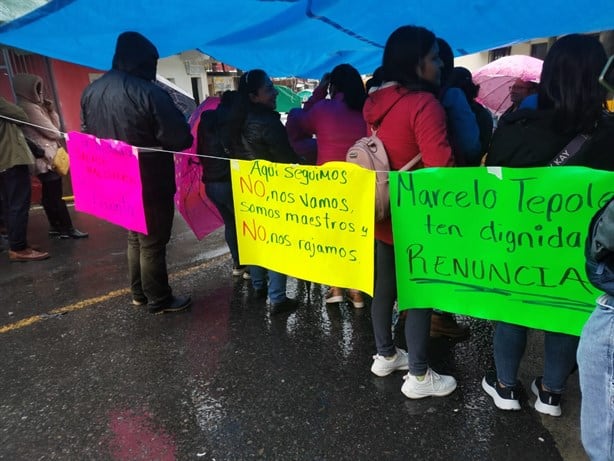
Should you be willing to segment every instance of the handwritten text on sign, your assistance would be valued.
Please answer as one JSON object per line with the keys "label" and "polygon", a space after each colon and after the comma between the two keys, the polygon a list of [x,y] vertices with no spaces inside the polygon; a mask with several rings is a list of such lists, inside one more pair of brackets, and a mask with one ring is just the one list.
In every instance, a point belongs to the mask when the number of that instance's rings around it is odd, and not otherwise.
{"label": "handwritten text on sign", "polygon": [[454,169],[428,169],[410,173],[391,173],[391,198],[399,303],[401,307],[436,307],[443,310],[565,333],[578,334],[593,308],[597,293],[585,277],[583,249],[590,217],[614,194],[614,173],[578,167],[503,169],[472,168]]}
{"label": "handwritten text on sign", "polygon": [[258,265],[302,279],[335,286],[359,289],[371,295],[373,291],[373,238],[375,176],[372,172],[344,162],[333,162],[320,167],[280,164],[259,160],[249,162],[233,160],[231,164],[233,192],[241,264]]}
{"label": "handwritten text on sign", "polygon": [[75,201],[75,208],[79,211],[87,213],[134,231],[148,234],[143,206],[142,191],[138,157],[136,148],[122,142],[97,138],[93,136],[77,132],[70,132],[67,145],[71,163],[71,176]]}

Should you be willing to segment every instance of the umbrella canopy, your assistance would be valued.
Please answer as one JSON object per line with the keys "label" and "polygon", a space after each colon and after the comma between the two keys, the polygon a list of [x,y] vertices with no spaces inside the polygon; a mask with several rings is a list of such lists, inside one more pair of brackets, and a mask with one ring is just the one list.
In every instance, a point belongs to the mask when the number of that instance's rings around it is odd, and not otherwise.
{"label": "umbrella canopy", "polygon": [[306,101],[312,96],[313,92],[312,90],[302,90],[297,93],[297,97],[298,95],[302,100],[304,102]]}
{"label": "umbrella canopy", "polygon": [[209,97],[198,106],[190,118],[191,132],[194,138],[193,145],[182,153],[175,155],[175,173],[176,187],[175,202],[178,210],[199,241],[200,240],[223,225],[223,221],[216,207],[207,197],[202,179],[202,164],[196,155],[197,141],[197,132],[200,121],[200,115],[203,111],[215,109],[219,103],[219,97]]}
{"label": "umbrella canopy", "polygon": [[281,85],[274,85],[278,93],[276,100],[276,111],[281,112],[287,113],[293,108],[300,108],[302,103],[302,98],[295,93],[289,88],[285,86]]}
{"label": "umbrella canopy", "polygon": [[542,60],[528,56],[522,55],[512,55],[500,58],[484,66],[473,73],[473,79],[474,83],[479,84],[480,88],[477,100],[496,114],[501,114],[511,106],[509,87],[518,79],[529,82],[539,82],[543,63]]}

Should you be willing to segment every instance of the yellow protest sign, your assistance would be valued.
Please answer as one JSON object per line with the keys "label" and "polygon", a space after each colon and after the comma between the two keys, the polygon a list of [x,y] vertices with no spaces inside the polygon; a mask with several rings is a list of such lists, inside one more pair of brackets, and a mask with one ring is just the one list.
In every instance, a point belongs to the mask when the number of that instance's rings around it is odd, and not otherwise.
{"label": "yellow protest sign", "polygon": [[271,163],[261,160],[251,161],[231,160],[231,169],[240,263],[260,266],[301,279],[334,286],[358,289],[372,295],[374,274],[374,209],[375,173],[346,162],[332,162],[320,167]]}

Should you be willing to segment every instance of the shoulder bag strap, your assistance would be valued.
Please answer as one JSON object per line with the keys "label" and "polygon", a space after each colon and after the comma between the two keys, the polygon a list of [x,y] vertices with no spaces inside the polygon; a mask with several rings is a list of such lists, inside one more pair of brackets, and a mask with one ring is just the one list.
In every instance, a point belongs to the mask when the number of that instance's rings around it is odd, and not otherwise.
{"label": "shoulder bag strap", "polygon": [[419,162],[421,161],[422,157],[421,153],[419,153],[406,164],[397,171],[408,171],[413,167]]}
{"label": "shoulder bag strap", "polygon": [[584,134],[579,134],[570,141],[553,159],[549,164],[549,166],[560,166],[565,164],[574,156],[578,153],[581,148],[592,136]]}

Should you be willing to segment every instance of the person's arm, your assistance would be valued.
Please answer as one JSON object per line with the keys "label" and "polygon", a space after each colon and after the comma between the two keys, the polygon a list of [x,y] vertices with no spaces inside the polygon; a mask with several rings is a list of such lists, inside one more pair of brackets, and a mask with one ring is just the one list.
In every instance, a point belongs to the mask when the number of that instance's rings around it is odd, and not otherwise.
{"label": "person's arm", "polygon": [[450,145],[447,138],[446,119],[446,113],[436,98],[429,98],[424,101],[423,107],[417,112],[413,126],[417,143],[422,155],[422,162],[425,167],[433,167],[452,166],[454,162]]}
{"label": "person's arm", "polygon": [[36,131],[36,134],[49,140],[50,141],[58,141],[62,139],[62,135],[46,111],[42,106],[35,104],[31,104],[26,107],[30,110],[27,111],[31,124],[36,125],[30,128]]}
{"label": "person's arm", "polygon": [[315,88],[313,92],[311,97],[303,104],[303,109],[308,112],[312,107],[320,101],[325,99],[328,93],[328,89],[330,82],[330,73],[325,73],[320,81],[319,85]]}
{"label": "person's arm", "polygon": [[[29,118],[23,109],[15,104],[11,103],[4,98],[0,97],[0,115],[23,122],[29,122]],[[16,121],[11,123],[17,123]]]}
{"label": "person's arm", "polygon": [[163,89],[156,87],[152,83],[152,88],[149,93],[151,109],[153,115],[155,126],[155,137],[164,150],[181,151],[191,146],[193,141],[193,138],[190,132],[190,128],[183,115],[174,104],[170,96]]}

